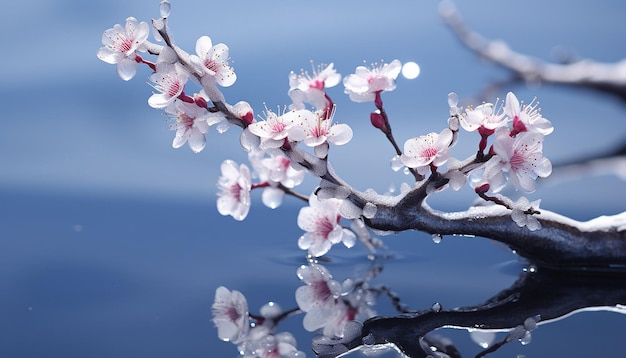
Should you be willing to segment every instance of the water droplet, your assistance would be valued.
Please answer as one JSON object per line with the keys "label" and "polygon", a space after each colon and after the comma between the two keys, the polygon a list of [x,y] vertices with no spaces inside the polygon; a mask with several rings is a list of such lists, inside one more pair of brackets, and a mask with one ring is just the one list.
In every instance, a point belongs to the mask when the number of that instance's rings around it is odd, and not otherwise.
{"label": "water droplet", "polygon": [[471,332],[470,330],[470,335],[471,339],[481,347],[484,349],[488,348],[495,340],[496,336],[495,332],[491,331],[476,330],[472,330]]}
{"label": "water droplet", "polygon": [[534,264],[533,266],[532,264],[527,267],[523,269],[524,272],[535,273],[539,270],[538,269]]}
{"label": "water droplet", "polygon": [[168,17],[170,13],[171,9],[171,4],[166,0],[162,0],[159,6],[159,8],[161,17],[164,18]]}
{"label": "water droplet", "polygon": [[400,156],[396,155],[391,159],[390,163],[392,170],[397,172],[398,171],[404,166],[401,161]]}
{"label": "water droplet", "polygon": [[431,307],[431,309],[432,311],[437,313],[441,311],[442,310],[442,306],[439,302],[435,302]]}
{"label": "water droplet", "polygon": [[369,334],[364,337],[363,336],[362,343],[365,345],[372,345],[376,343],[376,339],[375,338],[372,334]]}
{"label": "water droplet", "polygon": [[448,95],[448,103],[449,107],[456,107],[458,104],[459,99],[457,93],[453,92],[450,92]]}
{"label": "water droplet", "polygon": [[524,336],[520,339],[520,343],[523,345],[527,345],[530,344],[531,340],[532,340],[532,336],[530,332],[528,331],[527,331]]}
{"label": "water droplet", "polygon": [[440,234],[433,234],[432,237],[432,239],[435,244],[439,244],[442,240],[443,236]]}
{"label": "water droplet", "polygon": [[411,173],[409,168],[407,167],[406,166],[403,170],[403,172],[405,175],[409,175]]}

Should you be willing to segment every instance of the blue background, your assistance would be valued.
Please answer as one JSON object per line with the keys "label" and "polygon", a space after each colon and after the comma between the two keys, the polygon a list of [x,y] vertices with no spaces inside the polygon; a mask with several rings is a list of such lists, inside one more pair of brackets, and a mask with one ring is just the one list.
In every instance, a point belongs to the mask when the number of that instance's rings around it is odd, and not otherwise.
{"label": "blue background", "polygon": [[[221,285],[244,292],[253,312],[270,299],[290,309],[295,303],[293,292],[300,284],[294,273],[304,256],[295,243],[301,233],[295,222],[300,203],[290,199],[275,212],[261,206],[257,193],[249,218],[243,224],[219,215],[215,208],[215,186],[221,161],[228,158],[241,162],[247,157],[238,145],[239,130],[234,128],[222,135],[210,131],[205,151],[196,155],[187,148],[171,149],[174,132],[168,130],[162,114],[148,107],[147,68],[140,68],[135,79],[123,83],[113,67],[95,58],[103,31],[133,15],[143,22],[158,15],[158,1],[45,1],[27,0],[5,5],[0,30],[4,47],[0,62],[0,100],[3,106],[0,152],[0,357],[236,356],[234,346],[219,341],[209,316],[215,288]],[[173,0],[170,26],[178,44],[192,52],[197,38],[205,34],[229,46],[239,81],[223,91],[229,101],[248,100],[259,114],[265,102],[270,109],[289,104],[287,76],[290,70],[310,69],[309,61],[332,63],[345,76],[358,65],[383,60],[416,61],[423,73],[415,80],[398,79],[398,89],[383,96],[398,141],[444,128],[447,117],[447,92],[456,91],[462,100],[472,98],[491,81],[506,78],[506,73],[481,60],[461,46],[437,15],[438,2],[392,1],[381,3],[356,1],[188,2]],[[626,5],[621,1],[518,2],[481,0],[457,4],[468,23],[486,37],[505,40],[513,49],[550,61],[557,46],[576,52],[579,57],[611,62],[625,58],[624,42]],[[435,246],[427,235],[409,233],[385,238],[396,258],[387,264],[381,281],[393,287],[413,308],[429,307],[434,301],[449,307],[479,303],[513,282],[522,266],[510,252],[482,239],[447,238]],[[555,164],[595,154],[622,142],[626,132],[623,103],[588,91],[535,85],[507,88],[528,101],[537,95],[544,113],[557,129],[545,142],[545,153]],[[339,86],[328,91],[338,105],[336,121],[350,123],[356,136],[350,144],[333,149],[331,160],[340,176],[361,190],[371,187],[381,192],[411,179],[388,169],[392,149],[368,123],[372,105],[350,103]],[[533,356],[566,355],[558,338],[567,337],[572,354],[626,348],[617,336],[626,323],[617,313],[586,313],[540,328],[529,346],[511,345],[504,349]],[[612,175],[547,182],[530,199],[542,198],[542,207],[583,220],[624,211],[624,182]],[[365,249],[335,250],[331,271],[341,280],[366,267]],[[475,197],[467,190],[437,195],[431,203],[442,210],[463,210]],[[465,133],[452,153],[461,158],[474,151],[477,137]],[[476,353],[478,347],[464,335],[452,332],[458,345]],[[299,316],[285,322],[283,329],[302,332]],[[308,352],[310,333],[297,333],[300,349]],[[307,180],[301,191],[307,194],[316,183]],[[379,310],[392,314],[384,299]]]}

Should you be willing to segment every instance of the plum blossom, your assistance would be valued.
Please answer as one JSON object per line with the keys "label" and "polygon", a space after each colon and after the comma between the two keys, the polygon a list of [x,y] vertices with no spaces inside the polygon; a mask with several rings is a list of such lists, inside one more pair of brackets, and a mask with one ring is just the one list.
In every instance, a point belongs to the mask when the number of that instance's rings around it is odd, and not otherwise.
{"label": "plum blossom", "polygon": [[401,70],[402,65],[400,61],[396,59],[391,62],[380,65],[373,65],[371,69],[364,66],[357,67],[355,73],[349,75],[344,78],[343,83],[345,87],[345,93],[349,95],[350,99],[355,102],[367,102],[374,101],[377,93],[384,91],[391,91],[395,89],[396,85],[395,81]]}
{"label": "plum blossom", "polygon": [[523,132],[512,138],[506,129],[496,132],[496,139],[493,145],[493,149],[500,161],[493,158],[495,165],[489,172],[494,174],[500,171],[509,172],[509,178],[517,188],[527,193],[532,193],[535,189],[535,181],[537,177],[545,177],[549,176],[552,170],[551,162],[543,156],[542,149],[543,135],[535,132]]}
{"label": "plum blossom", "polygon": [[473,108],[467,108],[465,112],[461,115],[460,120],[461,125],[465,130],[470,132],[483,129],[492,133],[494,130],[507,124],[507,120],[502,111],[494,111],[494,105],[490,103],[485,103]]}
{"label": "plum blossom", "polygon": [[306,135],[302,123],[307,120],[307,117],[312,117],[316,116],[313,112],[306,110],[289,111],[281,115],[278,115],[272,111],[267,110],[265,120],[252,123],[248,126],[249,132],[261,138],[260,148],[265,150],[268,149],[281,147],[285,142],[285,140],[294,141],[302,141]]}
{"label": "plum blossom", "polygon": [[251,329],[246,340],[239,347],[240,352],[244,358],[305,358],[306,354],[296,348],[297,344],[295,339],[291,333],[284,332],[273,334],[269,328],[261,325]]}
{"label": "plum blossom", "polygon": [[225,287],[221,286],[216,289],[214,302],[212,306],[213,321],[218,330],[218,337],[225,341],[230,341],[237,344],[243,341],[247,335],[250,327],[247,301],[244,295],[240,292],[235,290],[231,291]]}
{"label": "plum blossom", "polygon": [[536,132],[545,135],[550,134],[554,129],[550,121],[542,117],[540,110],[537,103],[532,102],[529,104],[520,104],[516,96],[512,92],[508,92],[505,101],[504,112],[512,121],[513,130],[512,133],[514,135],[518,133],[527,131]]}
{"label": "plum blossom", "polygon": [[127,17],[125,27],[117,24],[112,28],[105,30],[102,37],[102,42],[104,46],[99,49],[96,56],[103,61],[110,64],[117,64],[117,73],[123,80],[127,81],[133,78],[136,73],[137,64],[136,55],[136,51],[144,51],[143,44],[147,39],[149,34],[149,25],[145,22],[138,23],[134,17]]}
{"label": "plum blossom", "polygon": [[303,170],[298,170],[292,167],[289,159],[282,155],[273,155],[267,158],[261,150],[253,150],[248,155],[255,172],[261,182],[268,185],[263,189],[262,200],[265,205],[271,208],[275,208],[281,205],[285,194],[284,190],[278,187],[281,185],[287,188],[292,188],[302,183],[305,173]]}
{"label": "plum blossom", "polygon": [[306,285],[298,288],[295,294],[296,301],[300,309],[306,313],[303,322],[304,328],[308,331],[314,331],[327,325],[329,318],[333,316],[336,311],[336,303],[341,294],[342,288],[340,283],[332,279],[332,276],[324,266],[314,263],[307,265],[303,265],[298,268],[297,273],[298,278],[303,281]]}
{"label": "plum blossom", "polygon": [[[349,125],[345,124],[332,123],[333,115],[325,119],[322,113],[318,112],[313,116],[306,116],[303,125],[306,132],[306,137],[304,140],[305,145],[310,147],[319,148],[326,143],[337,145],[343,145],[349,142],[353,136],[353,132]],[[324,146],[325,150],[320,150],[319,157],[325,157],[327,153],[328,148]]]}
{"label": "plum blossom", "polygon": [[356,241],[356,237],[354,233],[348,229],[344,228],[339,224],[341,217],[339,211],[342,201],[338,199],[332,198],[321,200],[313,193],[309,199],[309,206],[300,209],[297,219],[298,226],[307,232],[299,238],[298,243],[300,249],[307,250],[310,255],[317,257],[321,256],[328,252],[332,245],[342,242],[348,247],[352,247]]}
{"label": "plum blossom", "polygon": [[341,76],[333,67],[333,63],[326,66],[322,65],[318,66],[317,70],[313,68],[313,73],[312,77],[308,72],[303,71],[299,74],[291,72],[289,76],[289,80],[290,88],[288,94],[293,102],[289,109],[295,110],[300,109],[304,109],[304,103],[312,104],[316,109],[321,110],[331,105],[325,95],[324,89],[336,86],[341,80]]}
{"label": "plum blossom", "polygon": [[534,231],[539,229],[542,227],[541,224],[534,215],[534,214],[538,213],[539,206],[541,201],[540,199],[535,201],[531,202],[525,197],[521,197],[521,198],[511,205],[512,212],[511,216],[513,220],[518,226],[522,227],[526,226],[530,231]]}
{"label": "plum blossom", "polygon": [[221,175],[218,180],[218,194],[217,207],[220,214],[225,216],[230,215],[236,220],[240,221],[246,218],[249,211],[251,203],[250,199],[251,183],[251,177],[249,169],[244,163],[239,166],[234,162],[230,160],[225,160],[221,166]]}
{"label": "plum blossom", "polygon": [[201,36],[196,42],[196,51],[197,55],[191,55],[190,60],[195,67],[199,69],[204,77],[206,75],[213,77],[216,83],[223,87],[231,86],[236,80],[236,75],[232,67],[228,65],[229,57],[229,49],[226,45],[221,43],[213,46],[212,41],[209,36]]}
{"label": "plum blossom", "polygon": [[335,306],[332,315],[328,317],[323,330],[324,335],[332,337],[344,337],[345,327],[347,323],[356,320],[364,321],[374,316],[375,312],[371,309],[371,305],[375,303],[375,296],[369,290],[361,288],[357,288],[352,291],[342,296],[341,299],[335,301]]}
{"label": "plum blossom", "polygon": [[179,148],[187,142],[189,146],[196,154],[204,149],[206,142],[205,135],[208,131],[210,126],[220,122],[225,121],[225,117],[220,112],[214,113],[209,112],[206,108],[202,108],[194,103],[189,103],[180,101],[176,101],[164,110],[176,122],[170,126],[170,129],[175,130],[176,134],[172,144],[173,148]]}
{"label": "plum blossom", "polygon": [[183,94],[184,87],[188,79],[188,75],[176,64],[164,62],[157,64],[157,71],[149,76],[149,80],[153,83],[153,88],[160,93],[153,93],[147,102],[150,106],[157,109],[166,107],[175,101],[180,96]]}
{"label": "plum blossom", "polygon": [[404,153],[399,157],[404,165],[410,168],[414,168],[422,175],[426,174],[431,164],[438,167],[444,164],[450,156],[449,147],[453,138],[453,133],[447,128],[438,134],[434,132],[407,140],[404,145]]}

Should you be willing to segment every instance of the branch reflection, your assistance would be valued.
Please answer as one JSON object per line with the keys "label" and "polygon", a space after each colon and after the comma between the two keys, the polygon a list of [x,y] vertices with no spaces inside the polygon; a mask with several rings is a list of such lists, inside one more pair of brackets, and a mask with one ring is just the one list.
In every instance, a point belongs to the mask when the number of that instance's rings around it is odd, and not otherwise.
{"label": "branch reflection", "polygon": [[345,353],[365,348],[392,344],[404,354],[410,357],[422,357],[433,356],[434,351],[443,357],[460,357],[459,351],[446,340],[440,341],[429,338],[428,333],[443,327],[451,327],[472,330],[512,330],[503,342],[499,342],[477,355],[482,356],[493,351],[506,342],[522,338],[528,332],[534,328],[534,323],[544,324],[565,318],[573,313],[586,310],[608,310],[626,314],[626,271],[606,273],[586,272],[559,272],[542,269],[523,272],[513,285],[479,305],[446,310],[429,309],[416,313],[392,317],[375,317],[365,321],[362,325],[354,325],[348,328],[343,338],[317,337],[313,343],[313,349],[319,357],[336,357]]}

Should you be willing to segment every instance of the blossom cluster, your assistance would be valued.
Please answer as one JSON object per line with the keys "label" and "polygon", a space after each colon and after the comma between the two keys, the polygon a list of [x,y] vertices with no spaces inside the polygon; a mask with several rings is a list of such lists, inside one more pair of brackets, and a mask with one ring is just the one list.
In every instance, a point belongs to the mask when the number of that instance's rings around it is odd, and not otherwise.
{"label": "blossom cluster", "polygon": [[296,290],[295,296],[298,306],[298,310],[284,311],[277,303],[271,302],[261,307],[259,315],[251,314],[248,310],[247,300],[241,292],[221,286],[217,288],[212,308],[213,322],[217,328],[219,338],[235,344],[243,357],[252,358],[301,358],[306,356],[304,352],[297,349],[296,341],[292,334],[285,332],[275,333],[277,324],[286,317],[299,312],[304,312],[303,327],[310,332],[321,330],[326,337],[343,337],[347,324],[356,320],[362,321],[375,316],[373,308],[381,288],[370,288],[367,277],[358,281],[348,279],[341,283],[333,279],[328,269],[313,260],[298,268],[297,276],[305,284]]}
{"label": "blossom cluster", "polygon": [[[297,240],[298,247],[307,252],[308,264],[297,269],[297,276],[305,285],[298,288],[295,295],[299,311],[305,313],[303,324],[307,331],[321,330],[325,336],[341,336],[347,323],[372,317],[373,292],[364,281],[357,285],[348,281],[341,284],[315,259],[328,253],[334,245],[341,243],[350,249],[359,240],[371,250],[377,243],[364,223],[376,215],[377,206],[365,202],[360,209],[350,199],[353,189],[334,176],[328,161],[330,147],[348,144],[354,136],[349,124],[335,122],[337,108],[327,89],[343,84],[345,94],[354,102],[373,102],[376,108],[370,115],[371,124],[384,133],[397,152],[392,161],[392,169],[405,168],[405,172],[414,174],[416,188],[424,187],[427,195],[447,187],[457,190],[469,183],[481,199],[506,207],[517,225],[534,231],[542,227],[537,218],[539,202],[524,198],[514,201],[500,194],[508,181],[523,193],[533,193],[536,179],[548,176],[552,169],[551,163],[543,154],[543,139],[553,131],[552,123],[543,117],[536,101],[521,103],[511,91],[504,100],[461,109],[456,94],[449,95],[450,116],[447,129],[409,138],[401,148],[395,141],[383,102],[382,94],[396,89],[396,80],[402,67],[400,60],[357,67],[354,73],[342,78],[332,63],[315,67],[312,72],[288,73],[290,103],[275,111],[267,108],[258,116],[246,101],[228,104],[219,88],[233,85],[238,79],[230,62],[228,46],[203,35],[196,41],[195,54],[189,54],[171,42],[166,24],[166,10],[161,19],[152,22],[156,44],[148,41],[149,25],[129,16],[124,26],[117,25],[105,31],[97,56],[105,62],[117,65],[117,73],[124,81],[135,77],[138,64],[145,64],[151,71],[149,81],[154,91],[147,101],[149,106],[165,112],[175,133],[172,146],[177,149],[187,144],[193,152],[200,153],[206,146],[206,136],[212,126],[221,134],[232,126],[241,127],[240,144],[248,153],[249,165],[225,159],[217,185],[217,208],[220,214],[232,216],[236,220],[244,220],[250,212],[253,189],[262,190],[261,198],[264,205],[273,209],[282,205],[285,195],[292,195],[308,204],[298,212],[297,225],[304,232]],[[289,314],[274,304],[265,305],[260,316],[250,315],[245,297],[240,292],[218,287],[212,309],[219,338],[236,344],[243,357],[304,357],[290,333],[274,333],[276,324]],[[460,129],[479,133],[478,151],[464,161],[453,158],[451,149],[458,139]],[[295,191],[308,173],[322,181],[311,194],[303,195]],[[157,56],[154,62],[145,59],[140,53]],[[194,93],[188,89],[192,81],[200,88]]]}
{"label": "blossom cluster", "polygon": [[212,306],[213,321],[218,330],[218,337],[223,340],[231,342],[236,345],[242,356],[246,358],[305,358],[306,354],[296,348],[296,341],[292,334],[287,332],[274,333],[276,321],[283,313],[282,309],[278,305],[271,303],[262,307],[260,316],[252,317],[248,311],[248,306],[246,298],[241,292],[221,286],[216,289],[214,302]]}

